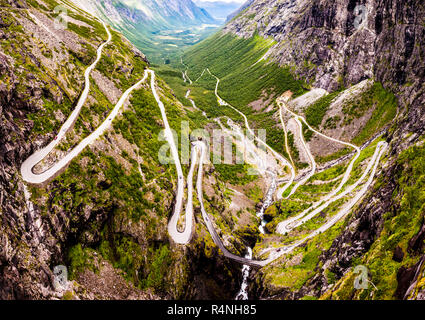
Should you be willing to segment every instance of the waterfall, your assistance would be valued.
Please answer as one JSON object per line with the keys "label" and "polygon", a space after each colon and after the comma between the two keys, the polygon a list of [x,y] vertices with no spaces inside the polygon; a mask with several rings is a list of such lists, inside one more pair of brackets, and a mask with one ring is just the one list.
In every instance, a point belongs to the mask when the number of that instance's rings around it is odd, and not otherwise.
{"label": "waterfall", "polygon": [[[235,299],[236,300],[248,300],[248,279],[250,272],[250,266],[246,265],[243,265],[242,271],[243,279],[240,290]],[[245,256],[245,258],[252,259],[252,249],[249,247],[247,247],[248,252]]]}
{"label": "waterfall", "polygon": [[277,187],[276,176],[274,173],[270,173],[272,176],[272,182],[270,187],[266,195],[265,200],[260,210],[257,214],[257,215],[261,220],[259,227],[260,233],[263,234],[265,233],[265,229],[264,229],[267,223],[268,222],[264,220],[264,215],[265,211],[273,202],[273,196],[275,192]]}
{"label": "waterfall", "polygon": [[[264,219],[264,215],[265,211],[273,202],[273,196],[276,190],[277,186],[276,175],[270,172],[272,178],[272,182],[270,187],[266,195],[265,200],[260,210],[257,214],[257,217],[261,217],[261,221],[259,227],[260,232],[263,234],[265,233],[265,227],[267,223]],[[248,280],[250,272],[250,266],[246,265],[243,265],[242,270],[243,279],[240,290],[236,297],[236,300],[248,300]],[[252,248],[247,247],[248,251],[244,258],[252,259]]]}

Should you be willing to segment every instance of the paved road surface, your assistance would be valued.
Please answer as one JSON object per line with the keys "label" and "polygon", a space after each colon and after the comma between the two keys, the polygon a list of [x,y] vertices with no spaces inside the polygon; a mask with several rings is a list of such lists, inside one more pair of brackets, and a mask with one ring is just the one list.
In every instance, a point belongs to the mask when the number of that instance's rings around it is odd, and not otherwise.
{"label": "paved road surface", "polygon": [[30,183],[39,184],[44,182],[51,178],[55,173],[62,168],[56,167],[52,171],[52,168],[41,174],[37,175],[32,172],[33,167],[47,156],[60,142],[68,131],[73,125],[77,118],[88,96],[90,89],[90,73],[96,66],[101,57],[103,48],[112,40],[112,36],[105,23],[103,23],[108,35],[107,41],[100,45],[97,51],[97,56],[95,61],[85,71],[85,85],[76,107],[61,128],[56,138],[50,142],[47,146],[37,151],[24,162],[21,167],[21,173],[24,180],[25,181]]}

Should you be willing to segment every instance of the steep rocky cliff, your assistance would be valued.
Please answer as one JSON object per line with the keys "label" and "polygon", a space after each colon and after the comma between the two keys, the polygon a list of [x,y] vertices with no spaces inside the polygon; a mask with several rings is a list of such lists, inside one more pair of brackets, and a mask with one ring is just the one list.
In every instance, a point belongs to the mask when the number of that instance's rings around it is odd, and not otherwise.
{"label": "steep rocky cliff", "polygon": [[[82,203],[57,210],[52,207],[56,196],[66,191],[70,187],[79,189],[77,185],[56,187],[54,183],[46,187],[46,192],[51,192],[44,209],[37,205],[19,176],[19,169],[23,161],[35,150],[54,138],[56,130],[80,94],[85,66],[89,64],[96,49],[106,35],[99,22],[85,16],[79,16],[72,10],[72,27],[74,31],[55,29],[53,20],[45,14],[60,4],[55,2],[37,3],[20,1],[2,2],[0,9],[1,64],[0,105],[1,124],[0,179],[1,228],[0,263],[0,298],[5,299],[17,299],[62,297],[63,293],[56,293],[53,287],[53,266],[64,263],[70,243],[75,242],[80,232],[106,223],[108,216],[113,208],[108,204],[100,205],[93,210],[87,210]],[[97,79],[101,91],[108,86],[108,80],[99,71]],[[129,50],[129,58],[137,60],[140,64],[144,63],[142,54]],[[111,84],[111,104],[115,98],[112,92],[119,93],[118,84]],[[93,103],[100,102],[103,94],[99,91],[91,97]],[[130,288],[136,297],[148,297],[144,292]],[[131,46],[117,35],[117,40],[130,48]],[[82,35],[83,28],[86,28],[87,36]],[[120,284],[124,288],[128,286],[125,282]],[[94,230],[94,239],[99,230]]]}
{"label": "steep rocky cliff", "polygon": [[[295,73],[307,78],[313,86],[329,89],[337,88],[338,82],[343,80],[345,85],[358,83],[362,79],[374,77],[401,85],[407,83],[417,83],[423,72],[420,55],[423,43],[423,4],[419,1],[361,1],[349,0],[336,2],[315,0],[311,1],[289,1],[258,0],[225,26],[224,30],[247,38],[257,32],[264,37],[271,37],[278,42],[265,56],[283,65],[293,65]],[[305,69],[305,61],[311,62],[312,67]]]}

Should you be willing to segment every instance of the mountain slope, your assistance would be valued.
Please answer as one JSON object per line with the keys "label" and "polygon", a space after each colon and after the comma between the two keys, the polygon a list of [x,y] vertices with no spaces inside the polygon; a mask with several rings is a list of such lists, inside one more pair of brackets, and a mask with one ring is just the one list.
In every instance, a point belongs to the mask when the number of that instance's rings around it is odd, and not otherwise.
{"label": "mountain slope", "polygon": [[242,12],[248,8],[254,1],[255,0],[248,0],[242,4],[239,8],[227,16],[227,21],[229,21],[236,17],[237,16]]}

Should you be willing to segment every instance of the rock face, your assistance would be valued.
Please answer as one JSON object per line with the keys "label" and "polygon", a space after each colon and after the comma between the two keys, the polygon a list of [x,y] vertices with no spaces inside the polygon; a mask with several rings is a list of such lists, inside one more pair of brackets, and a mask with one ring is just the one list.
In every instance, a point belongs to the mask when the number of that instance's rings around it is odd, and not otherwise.
{"label": "rock face", "polygon": [[365,1],[345,0],[336,2],[324,0],[289,0],[285,1],[263,0],[256,0],[243,13],[228,24],[223,30],[244,37],[250,37],[256,32],[265,37],[271,37],[278,42],[265,56],[282,65],[290,65],[294,67],[294,73],[310,80],[313,86],[331,90],[336,88],[343,80],[345,85],[355,84],[366,78],[378,77],[386,82],[396,81],[398,85],[410,82],[416,83],[425,70],[421,61],[420,52],[423,45],[423,16],[424,4],[420,0],[407,3],[403,1]]}
{"label": "rock face", "polygon": [[[49,263],[49,259],[56,249],[54,241],[48,244],[43,241],[44,237],[50,235],[43,230],[36,230],[34,223],[35,219],[40,219],[40,214],[35,211],[31,212],[25,203],[23,186],[18,175],[18,169],[22,161],[36,146],[27,140],[33,127],[32,121],[26,119],[26,113],[37,111],[37,105],[30,102],[41,99],[42,89],[47,84],[33,79],[27,82],[26,92],[21,92],[17,89],[19,82],[14,71],[12,59],[0,52],[0,75],[1,79],[9,78],[8,85],[0,81],[0,220],[0,299],[18,299],[39,298],[53,295],[50,284],[52,279]],[[1,24],[0,29],[0,38],[7,39],[8,33],[3,30],[11,24]],[[11,4],[17,7],[26,7],[24,3]],[[31,269],[32,264],[38,266]],[[34,279],[39,279],[35,284]]]}

